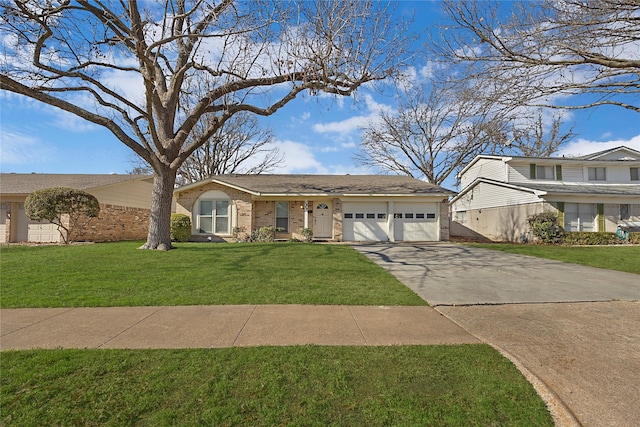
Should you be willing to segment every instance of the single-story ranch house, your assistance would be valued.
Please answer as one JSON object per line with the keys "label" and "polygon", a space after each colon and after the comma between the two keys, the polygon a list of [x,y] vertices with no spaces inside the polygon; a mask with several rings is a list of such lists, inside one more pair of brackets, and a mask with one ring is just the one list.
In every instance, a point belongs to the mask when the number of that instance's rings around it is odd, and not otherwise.
{"label": "single-story ranch house", "polygon": [[54,187],[67,187],[82,190],[95,196],[100,203],[101,211],[98,218],[94,218],[76,240],[95,241],[110,241],[143,239],[147,237],[152,192],[153,178],[147,175],[87,174],[29,174],[1,173],[0,178],[0,242],[61,242],[61,237],[56,226],[47,222],[33,221],[26,216],[24,208],[25,198],[33,191]]}
{"label": "single-story ranch house", "polygon": [[175,192],[176,212],[188,215],[192,221],[192,240],[219,239],[229,240],[235,235],[241,240],[254,230],[264,227],[277,227],[276,239],[302,238],[302,228],[312,229],[314,239],[332,241],[432,241],[449,240],[448,198],[455,193],[438,186],[404,176],[364,175],[245,175],[235,174],[214,176],[208,179],[180,187]]}
{"label": "single-story ranch house", "polygon": [[479,155],[458,174],[462,190],[451,200],[452,220],[452,234],[459,236],[481,236],[493,240],[517,241],[531,239],[527,218],[533,214],[545,211],[557,212],[559,221],[565,231],[592,232],[615,232],[619,226],[631,231],[640,230],[640,152],[627,147],[618,147],[579,157],[528,157]]}

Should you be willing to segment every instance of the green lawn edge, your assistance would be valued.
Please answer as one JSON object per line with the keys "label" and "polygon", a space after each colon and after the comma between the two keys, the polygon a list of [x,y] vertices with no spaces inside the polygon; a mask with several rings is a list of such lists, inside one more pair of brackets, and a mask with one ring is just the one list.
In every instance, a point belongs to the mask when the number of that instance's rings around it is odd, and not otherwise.
{"label": "green lawn edge", "polygon": [[116,242],[66,246],[13,246],[0,248],[1,293],[0,306],[4,308],[87,307],[193,305],[288,304],[419,306],[427,303],[385,270],[347,245],[288,243],[176,243],[177,249],[165,252],[138,250],[141,242]]}
{"label": "green lawn edge", "polygon": [[606,269],[631,273],[640,274],[640,245],[590,246],[537,245],[533,244],[499,243],[466,243],[463,245],[474,247],[542,258]]}
{"label": "green lawn edge", "polygon": [[255,426],[288,425],[323,426],[328,425],[361,426],[469,425],[552,426],[553,422],[545,404],[513,365],[490,346],[482,344],[451,346],[331,347],[323,346],[269,347],[187,350],[43,350],[3,352],[0,365],[2,371],[1,398],[3,424],[15,426],[50,425],[133,425],[148,426],[180,425]]}

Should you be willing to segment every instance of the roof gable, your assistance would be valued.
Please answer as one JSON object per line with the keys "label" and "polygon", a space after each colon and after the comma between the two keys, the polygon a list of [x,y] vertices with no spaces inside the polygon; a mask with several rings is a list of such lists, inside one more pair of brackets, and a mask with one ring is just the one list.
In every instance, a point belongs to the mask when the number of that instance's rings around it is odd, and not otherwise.
{"label": "roof gable", "polygon": [[448,196],[456,193],[436,185],[405,176],[388,175],[258,175],[233,174],[213,176],[209,179],[181,187],[176,190],[176,194],[212,182],[238,189],[257,196],[298,195],[334,195],[338,196],[359,195],[421,195],[428,194]]}
{"label": "roof gable", "polygon": [[578,157],[579,159],[590,160],[640,160],[640,151],[635,150],[624,146],[621,146],[610,149]]}

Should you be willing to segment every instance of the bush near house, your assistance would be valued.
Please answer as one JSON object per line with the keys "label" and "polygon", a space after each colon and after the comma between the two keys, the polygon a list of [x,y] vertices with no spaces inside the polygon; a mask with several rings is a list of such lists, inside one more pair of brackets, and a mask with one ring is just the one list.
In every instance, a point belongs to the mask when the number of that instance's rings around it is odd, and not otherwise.
{"label": "bush near house", "polygon": [[172,241],[182,242],[186,242],[190,240],[191,234],[191,222],[189,216],[182,214],[173,213],[170,220],[171,238]]}
{"label": "bush near house", "polygon": [[261,243],[274,242],[275,240],[276,228],[272,226],[267,227],[262,227],[256,230],[253,230],[249,238],[249,242],[263,242]]}
{"label": "bush near house", "polygon": [[612,232],[566,232],[564,236],[564,243],[568,245],[612,245],[621,243],[620,239]]}
{"label": "bush near house", "polygon": [[532,232],[538,241],[545,243],[561,243],[563,240],[563,232],[562,228],[559,224],[557,214],[553,212],[548,211],[532,215],[527,219]]}
{"label": "bush near house", "polygon": [[77,232],[91,220],[100,214],[100,205],[95,196],[81,190],[63,187],[54,187],[34,191],[27,196],[25,202],[25,213],[30,219],[38,221],[46,220],[53,224],[57,225],[65,244],[72,243],[77,236]]}

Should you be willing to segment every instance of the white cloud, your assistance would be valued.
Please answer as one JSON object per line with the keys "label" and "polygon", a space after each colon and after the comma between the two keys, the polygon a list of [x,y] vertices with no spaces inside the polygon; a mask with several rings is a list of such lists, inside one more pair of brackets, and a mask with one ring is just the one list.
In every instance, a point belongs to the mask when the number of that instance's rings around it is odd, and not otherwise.
{"label": "white cloud", "polygon": [[38,163],[46,163],[51,159],[55,152],[53,148],[47,146],[38,138],[19,132],[3,129],[0,133],[0,160],[2,164],[13,165],[24,165]]}
{"label": "white cloud", "polygon": [[622,146],[625,146],[640,151],[640,134],[629,139],[620,139],[605,141],[593,141],[581,138],[573,142],[567,144],[560,149],[557,155],[570,157],[573,156],[579,156],[597,152]]}
{"label": "white cloud", "polygon": [[371,121],[376,119],[381,112],[387,112],[393,110],[389,105],[377,102],[371,94],[365,94],[362,98],[368,113],[367,115],[356,115],[341,121],[337,121],[326,123],[318,123],[313,126],[313,131],[320,133],[336,133],[347,134],[353,132],[359,131],[360,128]]}
{"label": "white cloud", "polygon": [[51,125],[66,131],[79,133],[84,132],[94,131],[100,128],[99,126],[75,115],[66,111],[51,106],[51,110],[47,112],[54,118],[50,122]]}
{"label": "white cloud", "polygon": [[370,116],[355,116],[347,119],[346,120],[331,122],[324,124],[316,124],[313,126],[313,130],[319,133],[327,133],[331,132],[342,133],[349,133],[357,130],[368,122]]}
{"label": "white cloud", "polygon": [[318,161],[315,158],[311,148],[304,144],[289,140],[282,140],[274,143],[284,155],[284,160],[282,164],[272,172],[276,173],[288,174],[292,173],[314,173],[323,174],[327,173],[327,169]]}

